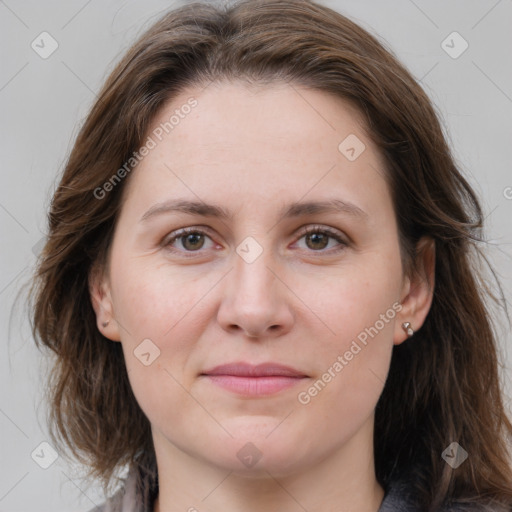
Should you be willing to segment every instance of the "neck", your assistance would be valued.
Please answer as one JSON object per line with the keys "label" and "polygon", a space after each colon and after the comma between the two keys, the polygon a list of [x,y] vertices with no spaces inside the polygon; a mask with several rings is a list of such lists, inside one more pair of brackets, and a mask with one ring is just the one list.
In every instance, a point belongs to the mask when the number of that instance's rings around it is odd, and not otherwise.
{"label": "neck", "polygon": [[229,468],[219,468],[189,455],[154,433],[154,437],[159,477],[159,494],[154,507],[154,512],[240,512],[266,512],[273,509],[282,512],[295,512],[302,509],[311,512],[324,512],[330,510],[356,510],[360,512],[377,512],[384,497],[384,491],[376,479],[374,470],[373,443],[367,443],[369,433],[373,431],[373,423],[358,432],[340,447],[307,467],[278,475],[262,469],[249,475],[240,473]]}

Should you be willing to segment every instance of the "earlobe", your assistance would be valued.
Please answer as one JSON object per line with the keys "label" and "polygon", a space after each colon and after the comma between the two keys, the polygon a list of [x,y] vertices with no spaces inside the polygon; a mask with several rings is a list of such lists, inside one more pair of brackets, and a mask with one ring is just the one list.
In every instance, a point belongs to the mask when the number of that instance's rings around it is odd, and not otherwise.
{"label": "earlobe", "polygon": [[433,298],[435,282],[435,241],[429,237],[424,237],[417,243],[416,258],[416,266],[414,276],[405,279],[405,283],[403,289],[403,298],[401,302],[402,308],[397,318],[397,322],[394,335],[394,344],[400,344],[410,337],[421,328],[430,310]]}
{"label": "earlobe", "polygon": [[414,331],[412,327],[410,322],[405,322],[401,324],[404,331],[405,331],[408,337],[411,337],[414,333]]}
{"label": "earlobe", "polygon": [[89,279],[88,283],[91,302],[96,315],[96,321],[98,330],[107,338],[113,341],[120,341],[118,323],[115,321],[112,297],[111,298],[110,286],[108,280],[100,270],[96,269],[92,269],[89,275]]}

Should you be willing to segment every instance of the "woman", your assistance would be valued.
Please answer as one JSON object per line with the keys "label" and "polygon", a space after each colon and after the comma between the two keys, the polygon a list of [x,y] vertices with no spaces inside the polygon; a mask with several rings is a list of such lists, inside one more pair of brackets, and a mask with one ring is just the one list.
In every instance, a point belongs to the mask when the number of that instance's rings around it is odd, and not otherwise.
{"label": "woman", "polygon": [[197,3],[167,13],[130,49],[108,79],[78,137],[51,205],[49,237],[40,262],[34,288],[33,334],[57,355],[51,388],[54,434],[110,488],[122,467],[130,469],[126,482],[102,510],[310,511],[343,510],[362,512],[512,509],[512,471],[507,442],[512,433],[499,385],[497,344],[476,259],[483,218],[478,199],[456,167],[429,99],[406,69],[374,37],[343,16],[313,1],[251,0],[223,9]]}

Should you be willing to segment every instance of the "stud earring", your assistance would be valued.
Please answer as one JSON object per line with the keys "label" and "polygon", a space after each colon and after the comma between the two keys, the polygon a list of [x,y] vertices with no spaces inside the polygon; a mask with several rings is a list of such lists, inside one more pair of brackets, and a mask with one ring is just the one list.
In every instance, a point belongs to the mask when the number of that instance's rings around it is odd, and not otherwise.
{"label": "stud earring", "polygon": [[102,326],[104,327],[108,326],[109,322],[110,321],[104,321],[103,323],[102,321]]}
{"label": "stud earring", "polygon": [[402,322],[402,327],[409,337],[413,335],[414,333],[414,331],[411,326],[410,322],[404,322],[403,324]]}

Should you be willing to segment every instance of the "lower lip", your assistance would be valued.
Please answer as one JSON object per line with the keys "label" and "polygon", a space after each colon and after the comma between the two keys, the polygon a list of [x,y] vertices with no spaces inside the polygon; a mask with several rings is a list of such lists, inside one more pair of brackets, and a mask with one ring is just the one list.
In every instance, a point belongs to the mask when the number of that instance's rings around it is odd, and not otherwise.
{"label": "lower lip", "polygon": [[230,391],[240,394],[250,396],[267,395],[279,392],[294,386],[303,381],[304,377],[274,376],[250,377],[227,375],[205,375],[212,383]]}

